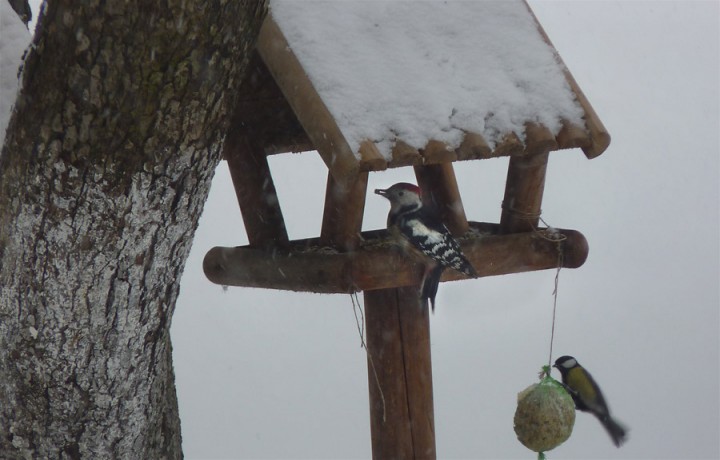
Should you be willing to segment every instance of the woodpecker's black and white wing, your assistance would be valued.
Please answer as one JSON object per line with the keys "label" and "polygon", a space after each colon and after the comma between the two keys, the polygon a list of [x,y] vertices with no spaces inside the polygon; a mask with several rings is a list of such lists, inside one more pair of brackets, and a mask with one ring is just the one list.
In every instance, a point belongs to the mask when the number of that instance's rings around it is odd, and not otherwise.
{"label": "woodpecker's black and white wing", "polygon": [[429,258],[446,268],[452,268],[468,276],[474,276],[478,274],[463,254],[458,243],[440,219],[421,209],[402,215],[397,226],[404,238]]}

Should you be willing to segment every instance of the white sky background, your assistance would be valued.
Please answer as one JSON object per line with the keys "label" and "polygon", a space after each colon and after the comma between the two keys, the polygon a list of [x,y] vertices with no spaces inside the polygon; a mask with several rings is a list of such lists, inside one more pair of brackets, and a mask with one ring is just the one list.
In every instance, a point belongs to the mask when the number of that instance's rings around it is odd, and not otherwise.
{"label": "white sky background", "polygon": [[[550,459],[607,458],[719,458],[719,264],[719,53],[719,2],[531,2],[532,8],[613,137],[609,150],[590,162],[577,150],[551,153],[542,216],[553,226],[581,230],[590,242],[590,255],[583,268],[561,272],[555,348],[555,356],[573,354],[595,374],[616,417],[630,427],[630,440],[620,449],[615,448],[598,422],[590,415],[579,413],[572,438],[548,455]],[[348,296],[304,294],[232,287],[226,292],[204,279],[201,260],[210,247],[243,245],[247,241],[227,169],[220,164],[186,269],[172,328],[175,366],[186,458],[370,458],[370,444],[366,362]],[[442,284],[431,320],[436,432],[439,458],[536,458],[516,441],[512,426],[516,393],[535,381],[537,372],[547,359],[554,271],[548,271]],[[327,170],[315,152],[271,157],[271,165],[291,238],[318,236]],[[497,159],[459,163],[455,167],[469,219],[498,222],[508,160]],[[388,207],[386,201],[369,194],[365,214],[365,229],[383,228]],[[410,167],[371,175],[369,189],[414,180]]]}

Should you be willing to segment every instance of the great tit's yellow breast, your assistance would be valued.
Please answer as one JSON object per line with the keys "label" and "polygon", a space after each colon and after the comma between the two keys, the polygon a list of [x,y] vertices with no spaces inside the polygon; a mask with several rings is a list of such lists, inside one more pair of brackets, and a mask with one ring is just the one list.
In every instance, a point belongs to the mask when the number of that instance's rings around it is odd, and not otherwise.
{"label": "great tit's yellow breast", "polygon": [[579,394],[583,400],[591,403],[595,401],[597,396],[596,390],[591,379],[589,377],[582,367],[576,367],[569,370],[567,374],[567,385],[569,386]]}

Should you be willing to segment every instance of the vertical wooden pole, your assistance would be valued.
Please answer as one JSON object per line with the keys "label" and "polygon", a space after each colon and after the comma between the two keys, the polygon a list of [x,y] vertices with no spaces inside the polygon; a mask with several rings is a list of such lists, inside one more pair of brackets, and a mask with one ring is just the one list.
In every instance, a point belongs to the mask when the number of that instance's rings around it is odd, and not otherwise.
{"label": "vertical wooden pole", "polygon": [[361,239],[360,234],[362,226],[368,179],[368,172],[360,172],[357,177],[337,181],[329,171],[328,177],[323,218],[320,239],[321,245],[334,247],[342,251],[353,251],[359,244]]}
{"label": "vertical wooden pole", "polygon": [[228,165],[250,244],[254,246],[272,245],[281,246],[288,244],[288,237],[282,213],[272,178],[267,158],[262,149],[249,141],[249,136],[244,133],[231,130],[228,134],[224,147],[224,156]]}
{"label": "vertical wooden pole", "polygon": [[418,184],[426,196],[424,198],[437,207],[445,224],[453,235],[461,236],[467,232],[469,227],[460,195],[452,163],[448,162],[438,164],[414,166],[414,169]]}
{"label": "vertical wooden pole", "polygon": [[429,320],[428,306],[422,306],[416,286],[384,289],[364,292],[368,357],[368,370],[373,460],[397,459],[426,459],[431,460],[436,459]]}
{"label": "vertical wooden pole", "polygon": [[537,227],[539,220],[544,189],[545,176],[549,154],[547,151],[530,155],[514,156],[510,158],[501,218],[500,223],[501,231],[505,233],[528,232]]}

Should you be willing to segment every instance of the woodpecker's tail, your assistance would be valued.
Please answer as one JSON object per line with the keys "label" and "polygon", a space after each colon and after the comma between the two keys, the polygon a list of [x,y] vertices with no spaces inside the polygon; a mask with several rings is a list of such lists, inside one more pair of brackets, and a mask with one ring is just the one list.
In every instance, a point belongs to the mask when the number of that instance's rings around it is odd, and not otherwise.
{"label": "woodpecker's tail", "polygon": [[438,264],[426,273],[421,288],[421,298],[425,303],[429,300],[433,313],[435,306],[435,300],[440,280],[444,267]]}
{"label": "woodpecker's tail", "polygon": [[456,270],[464,274],[469,277],[477,277],[478,273],[472,265],[467,258],[462,255],[458,255],[460,256],[453,260],[451,266]]}
{"label": "woodpecker's tail", "polygon": [[626,428],[612,418],[608,415],[604,415],[602,416],[598,416],[598,418],[609,434],[613,441],[616,446],[619,447],[626,441],[626,434],[627,436]]}

